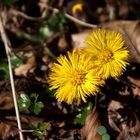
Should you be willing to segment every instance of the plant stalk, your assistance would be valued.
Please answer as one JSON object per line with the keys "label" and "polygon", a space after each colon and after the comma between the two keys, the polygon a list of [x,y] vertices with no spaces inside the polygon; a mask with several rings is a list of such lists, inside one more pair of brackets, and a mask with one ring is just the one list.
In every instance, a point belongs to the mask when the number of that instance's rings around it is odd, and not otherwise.
{"label": "plant stalk", "polygon": [[6,53],[8,61],[8,66],[9,70],[10,80],[12,92],[14,104],[16,114],[17,122],[18,127],[19,131],[20,140],[24,140],[24,138],[21,130],[22,130],[20,118],[19,111],[17,103],[16,94],[15,88],[13,75],[11,62],[10,53],[11,52],[8,42],[6,34],[2,23],[2,19],[0,16],[0,31],[1,37],[3,41],[5,48]]}

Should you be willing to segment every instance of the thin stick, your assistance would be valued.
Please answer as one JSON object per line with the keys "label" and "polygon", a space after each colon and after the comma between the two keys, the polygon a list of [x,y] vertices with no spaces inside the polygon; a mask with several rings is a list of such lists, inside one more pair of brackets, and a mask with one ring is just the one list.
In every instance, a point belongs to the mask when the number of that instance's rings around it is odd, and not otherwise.
{"label": "thin stick", "polygon": [[14,80],[13,75],[11,62],[10,55],[10,49],[8,43],[8,42],[5,31],[4,30],[2,22],[2,18],[0,16],[0,29],[1,37],[3,41],[5,48],[8,61],[8,66],[9,70],[10,80],[12,92],[13,98],[15,109],[17,121],[18,129],[20,130],[19,132],[20,140],[24,140],[23,135],[21,129],[22,131],[21,124],[19,113],[18,107],[17,103],[16,94],[14,83]]}
{"label": "thin stick", "polygon": [[[82,26],[88,27],[91,28],[98,28],[98,25],[87,23],[80,20],[74,17],[67,13],[64,13],[64,16],[68,19]],[[13,13],[22,17],[28,20],[34,20],[32,21],[42,20],[46,18],[44,17],[33,17],[29,16],[24,13],[20,12],[22,11],[14,10],[12,8],[11,12],[13,12]],[[46,5],[44,6],[49,9],[50,10],[51,10],[56,13],[60,12],[60,10],[56,8]],[[43,3],[39,3],[41,5],[45,5]]]}
{"label": "thin stick", "polygon": [[21,132],[25,133],[29,132],[27,133],[31,133],[35,130],[21,130]]}
{"label": "thin stick", "polygon": [[14,9],[13,8],[10,12],[16,16],[17,16],[17,15],[22,17],[28,20],[36,21],[41,20],[45,19],[43,18],[45,17],[33,17],[29,16],[22,12]]}
{"label": "thin stick", "polygon": [[[71,14],[64,13],[64,16],[70,20],[82,26],[93,28],[98,28],[98,25],[87,23],[80,20],[70,15]],[[60,12],[60,10],[56,8],[54,8],[50,6],[46,5],[46,7],[50,10],[54,11],[56,13]]]}
{"label": "thin stick", "polygon": [[65,14],[64,13],[65,17],[74,22],[82,26],[88,27],[91,28],[98,28],[98,25],[87,23],[80,20],[66,13]]}

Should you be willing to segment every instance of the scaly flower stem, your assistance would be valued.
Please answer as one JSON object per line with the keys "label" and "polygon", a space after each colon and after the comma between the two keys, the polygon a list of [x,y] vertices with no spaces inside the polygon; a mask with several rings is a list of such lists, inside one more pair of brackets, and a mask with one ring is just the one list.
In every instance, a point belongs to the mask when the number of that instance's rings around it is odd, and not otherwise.
{"label": "scaly flower stem", "polygon": [[14,83],[14,80],[13,75],[11,62],[10,55],[10,49],[8,45],[8,42],[5,31],[4,30],[2,23],[2,20],[0,16],[0,29],[1,37],[3,41],[5,48],[8,61],[8,65],[9,69],[10,80],[12,92],[13,98],[15,109],[17,121],[18,129],[20,130],[19,132],[20,140],[24,140],[23,135],[21,129],[22,131],[21,124],[19,113],[18,107],[17,103],[16,94]]}

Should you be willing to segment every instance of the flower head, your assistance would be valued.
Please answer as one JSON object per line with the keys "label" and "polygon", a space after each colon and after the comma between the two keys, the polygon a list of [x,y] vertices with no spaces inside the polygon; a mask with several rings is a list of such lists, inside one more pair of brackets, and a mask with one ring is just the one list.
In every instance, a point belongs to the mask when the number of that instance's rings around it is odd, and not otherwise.
{"label": "flower head", "polygon": [[74,14],[78,11],[82,12],[83,10],[83,4],[82,3],[79,3],[75,4],[72,8],[72,13]]}
{"label": "flower head", "polygon": [[124,46],[124,42],[120,33],[113,31],[102,29],[98,29],[90,35],[90,36],[86,41],[86,43],[90,46],[88,46],[82,49],[90,56],[91,56],[95,65],[97,73],[103,77],[103,78],[116,77],[120,76],[126,68],[126,66],[128,63],[126,61],[128,58],[129,53],[128,52],[127,47]]}
{"label": "flower head", "polygon": [[99,90],[98,85],[104,84],[103,83],[103,81],[98,77],[100,76],[95,75],[92,64],[92,62],[89,57],[87,57],[84,55],[80,54],[80,52],[76,49],[74,49],[72,53],[68,52],[67,55],[68,56],[62,56],[62,55],[57,59],[58,63],[54,63],[52,70],[49,76],[50,78],[50,83],[51,89],[56,89],[56,97],[59,102],[64,101],[70,104],[74,102],[76,102],[78,105],[82,99],[85,103],[86,101],[86,97],[92,94],[94,94]]}

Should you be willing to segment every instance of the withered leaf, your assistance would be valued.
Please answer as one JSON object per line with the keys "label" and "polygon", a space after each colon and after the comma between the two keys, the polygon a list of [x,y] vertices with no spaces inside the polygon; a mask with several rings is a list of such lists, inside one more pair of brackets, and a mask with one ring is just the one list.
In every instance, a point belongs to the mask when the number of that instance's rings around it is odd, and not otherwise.
{"label": "withered leaf", "polygon": [[17,128],[11,125],[1,122],[0,125],[0,138],[2,138],[4,140],[9,137],[12,136],[13,137],[18,134],[18,132]]}
{"label": "withered leaf", "polygon": [[100,125],[100,121],[98,117],[98,113],[97,112],[96,107],[94,107],[93,111],[90,113],[86,119],[85,124],[82,130],[83,136],[86,137],[86,140],[94,140],[92,139],[97,140],[101,140],[101,136],[98,134],[97,129]]}

